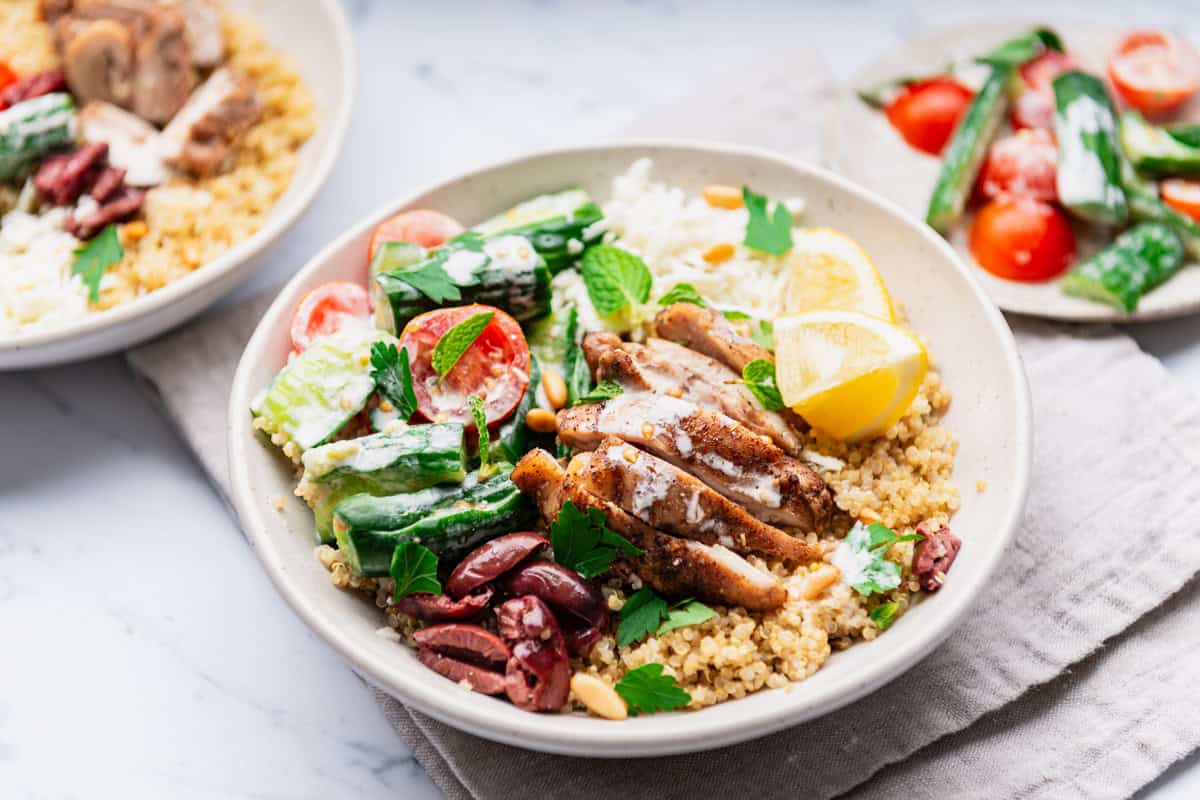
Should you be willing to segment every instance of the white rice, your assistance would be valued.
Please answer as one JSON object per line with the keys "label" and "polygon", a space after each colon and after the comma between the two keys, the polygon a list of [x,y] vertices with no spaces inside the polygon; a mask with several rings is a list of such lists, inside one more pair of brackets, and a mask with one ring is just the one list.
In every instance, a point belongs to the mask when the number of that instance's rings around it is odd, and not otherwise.
{"label": "white rice", "polygon": [[87,290],[80,277],[71,273],[74,251],[81,242],[62,230],[69,209],[57,208],[40,215],[33,215],[20,210],[11,211],[0,220],[0,336],[56,328],[88,315]]}

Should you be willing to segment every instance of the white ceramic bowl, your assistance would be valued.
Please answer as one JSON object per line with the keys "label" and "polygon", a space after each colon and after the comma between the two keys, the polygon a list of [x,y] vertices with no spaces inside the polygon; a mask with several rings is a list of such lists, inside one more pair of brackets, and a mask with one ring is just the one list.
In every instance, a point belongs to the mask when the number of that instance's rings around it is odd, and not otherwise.
{"label": "white ceramic bowl", "polygon": [[[471,733],[525,748],[589,756],[648,756],[706,749],[760,736],[832,711],[896,678],[946,638],[989,579],[1014,531],[1026,495],[1031,451],[1031,424],[1028,389],[1010,331],[976,281],[945,242],[892,205],[828,172],[753,149],[684,143],[642,142],[554,151],[514,160],[451,179],[382,208],[315,256],[285,288],[261,320],[240,361],[230,400],[230,464],[233,496],[242,524],[270,577],[299,615],[371,682],[420,711]],[[804,196],[808,202],[804,223],[835,226],[855,237],[873,257],[929,348],[955,398],[944,423],[960,439],[956,477],[962,489],[962,506],[952,523],[965,542],[946,587],[908,613],[883,637],[838,653],[808,681],[693,712],[649,715],[616,723],[580,715],[539,715],[521,711],[505,701],[467,692],[422,666],[408,649],[376,635],[384,623],[381,612],[361,597],[333,588],[315,556],[312,513],[291,494],[295,480],[288,461],[254,434],[248,409],[252,398],[284,363],[289,350],[288,319],[303,293],[329,280],[365,281],[368,240],[375,224],[406,206],[440,209],[467,223],[483,219],[529,196],[578,184],[600,201],[608,197],[612,177],[641,155],[654,158],[654,177],[697,193],[707,183],[747,184],[771,196]],[[283,512],[275,509],[272,500],[289,498]],[[973,488],[979,479],[988,482],[986,493]]]}
{"label": "white ceramic bowl", "polygon": [[272,46],[291,56],[317,106],[318,127],[300,152],[297,168],[287,192],[275,203],[262,230],[187,276],[141,298],[54,330],[0,338],[0,370],[38,367],[97,356],[131,347],[182,323],[207,308],[261,266],[270,247],[297,221],[328,177],[345,138],[355,87],[356,61],[348,20],[339,0],[224,0],[228,7],[252,15]]}

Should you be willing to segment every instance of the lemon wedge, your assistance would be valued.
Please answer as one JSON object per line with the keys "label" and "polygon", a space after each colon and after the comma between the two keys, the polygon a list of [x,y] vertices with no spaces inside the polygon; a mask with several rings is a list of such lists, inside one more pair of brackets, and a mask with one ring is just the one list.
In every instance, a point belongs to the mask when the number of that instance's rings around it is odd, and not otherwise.
{"label": "lemon wedge", "polygon": [[805,228],[795,235],[793,248],[788,257],[790,275],[784,295],[782,313],[787,314],[829,309],[855,311],[889,321],[895,320],[892,304],[884,282],[867,253],[851,238],[831,228]]}
{"label": "lemon wedge", "polygon": [[895,324],[860,312],[831,310],[780,316],[774,323],[777,382],[783,401],[818,430],[841,440],[854,441],[883,434],[900,419],[912,403],[928,369],[928,358],[923,346],[912,334]]}

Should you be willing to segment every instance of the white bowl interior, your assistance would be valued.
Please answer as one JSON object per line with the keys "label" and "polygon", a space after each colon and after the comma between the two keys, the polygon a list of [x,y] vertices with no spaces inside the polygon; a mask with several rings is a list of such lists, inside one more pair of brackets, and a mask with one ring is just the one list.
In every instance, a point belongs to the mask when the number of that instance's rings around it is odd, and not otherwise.
{"label": "white bowl interior", "polygon": [[[943,241],[853,185],[816,168],[792,163],[759,151],[701,145],[648,143],[573,149],[513,161],[447,182],[382,209],[319,254],[291,281],[264,316],[241,361],[231,396],[230,448],[234,498],[244,526],[272,579],[300,615],[376,685],[427,714],[482,736],[538,750],[596,756],[642,756],[704,749],[758,736],[828,712],[898,676],[945,637],[984,584],[1011,537],[1026,491],[1031,436],[1027,388],[1008,327]],[[255,436],[247,409],[253,395],[269,382],[289,352],[287,321],[301,294],[328,280],[365,280],[368,236],[377,221],[406,206],[439,208],[470,224],[534,194],[579,184],[599,200],[608,197],[611,179],[641,155],[654,158],[654,177],[697,193],[707,183],[746,184],[773,197],[799,195],[809,200],[804,223],[837,227],[854,237],[875,259],[894,295],[902,301],[914,327],[925,339],[955,398],[944,423],[960,438],[956,477],[962,491],[962,507],[952,523],[965,543],[946,588],[902,618],[887,635],[837,654],[811,679],[782,690],[767,691],[696,712],[650,715],[616,724],[576,715],[532,715],[503,701],[466,692],[420,665],[407,649],[376,635],[384,620],[375,606],[330,586],[326,572],[315,559],[312,514],[292,494],[293,472],[282,456]],[[288,497],[284,512],[274,510],[272,498]],[[979,479],[988,483],[986,493],[974,489]]]}
{"label": "white bowl interior", "polygon": [[298,13],[294,0],[225,0],[226,7],[252,16],[271,46],[288,55],[301,75],[315,103],[318,119],[317,129],[300,151],[296,170],[286,192],[272,208],[262,229],[218,258],[168,286],[133,301],[60,328],[0,339],[0,369],[34,367],[84,358],[126,348],[158,334],[203,310],[252,274],[260,266],[270,246],[295,223],[328,177],[345,136],[354,92],[356,65],[348,23],[339,0],[311,0],[305,3],[303,13]]}
{"label": "white bowl interior", "polygon": [[[996,23],[975,23],[957,26],[914,39],[869,65],[847,84],[826,123],[823,145],[825,160],[834,170],[898,203],[916,219],[923,221],[931,193],[939,174],[941,160],[910,148],[889,124],[885,115],[863,103],[852,91],[903,75],[936,73],[953,61],[970,58],[1042,22],[1012,20]],[[1039,283],[1009,281],[993,276],[974,264],[968,246],[969,213],[963,223],[956,226],[949,239],[998,306],[1007,311],[1064,320],[1128,322],[1167,318],[1200,311],[1200,269],[1191,263],[1169,281],[1147,294],[1134,314],[1126,314],[1107,305],[1064,295],[1057,279]],[[1089,70],[1103,77],[1105,56],[1123,31],[1083,22],[1057,25],[1068,50]],[[1106,245],[1111,238],[1077,224],[1077,258],[1084,258]],[[1200,99],[1191,101],[1175,115],[1181,120],[1200,120]]]}

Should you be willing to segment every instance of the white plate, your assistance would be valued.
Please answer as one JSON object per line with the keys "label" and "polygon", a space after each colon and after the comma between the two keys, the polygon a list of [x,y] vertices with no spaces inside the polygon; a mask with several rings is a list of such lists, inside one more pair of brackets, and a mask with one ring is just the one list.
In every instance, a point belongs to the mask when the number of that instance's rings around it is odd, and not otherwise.
{"label": "white plate", "polygon": [[[864,104],[852,91],[898,76],[938,72],[957,59],[967,59],[1039,24],[1031,21],[968,24],[914,39],[867,67],[852,79],[840,93],[823,135],[823,160],[836,171],[894,201],[920,221],[924,219],[929,198],[940,170],[940,159],[910,148],[889,124],[884,114]],[[1140,321],[1175,317],[1200,311],[1200,265],[1190,263],[1166,283],[1145,295],[1135,313],[1127,314],[1103,304],[1063,295],[1056,280],[1043,283],[1024,283],[998,279],[975,265],[966,245],[970,214],[951,233],[950,241],[963,256],[994,301],[1005,311],[1065,320],[1082,321]],[[1084,67],[1098,75],[1105,75],[1104,62],[1111,47],[1124,31],[1101,28],[1089,23],[1061,23],[1052,25],[1062,38],[1066,49],[1079,59]],[[1110,240],[1077,224],[1078,258],[1085,257]],[[1200,100],[1194,99],[1175,116],[1179,119],[1200,119]]]}
{"label": "white plate", "polygon": [[330,174],[346,134],[355,87],[355,55],[348,21],[338,0],[224,0],[231,9],[251,14],[272,46],[287,54],[296,66],[317,106],[318,128],[299,153],[298,164],[287,191],[272,208],[264,225],[256,234],[190,274],[154,292],[107,311],[92,314],[75,323],[48,331],[0,338],[0,370],[38,367],[97,356],[131,347],[189,319],[219,299],[261,266],[270,247],[296,222]]}
{"label": "white plate", "polygon": [[[887,202],[826,171],[753,149],[698,144],[653,142],[558,150],[506,162],[435,185],[382,208],[319,253],[284,289],[266,313],[241,358],[231,394],[229,447],[233,497],[243,526],[271,579],[296,612],[370,681],[415,709],[469,732],[524,748],[589,756],[645,756],[702,750],[760,736],[829,712],[891,681],[944,640],[987,582],[1012,535],[1027,492],[1031,446],[1031,420],[1027,386],[1010,331],[977,282],[943,240]],[[576,715],[539,715],[521,711],[505,701],[467,692],[422,666],[410,650],[375,634],[385,624],[380,610],[356,595],[333,588],[313,553],[315,539],[311,512],[292,494],[294,475],[288,461],[253,432],[248,405],[284,363],[289,351],[288,319],[302,294],[330,280],[365,281],[369,236],[378,222],[405,206],[440,209],[465,222],[479,221],[531,195],[579,184],[600,201],[608,197],[612,178],[642,155],[654,158],[654,177],[697,193],[708,183],[747,184],[774,197],[801,195],[808,200],[805,223],[836,226],[856,238],[875,259],[883,275],[925,340],[955,398],[944,424],[960,438],[956,478],[962,489],[962,507],[952,522],[965,543],[945,588],[907,614],[883,637],[838,653],[808,681],[693,712],[648,715],[617,723]],[[282,512],[272,505],[279,497],[288,499]],[[988,482],[986,493],[974,489],[979,479]]]}

